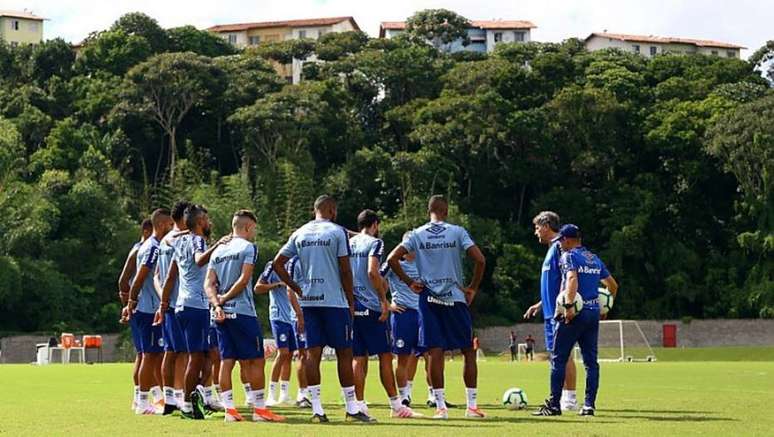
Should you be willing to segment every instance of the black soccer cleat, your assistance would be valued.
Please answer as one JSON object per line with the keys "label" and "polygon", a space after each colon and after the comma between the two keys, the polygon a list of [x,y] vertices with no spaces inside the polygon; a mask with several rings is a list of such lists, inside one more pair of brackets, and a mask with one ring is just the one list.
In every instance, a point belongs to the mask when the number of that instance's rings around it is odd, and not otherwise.
{"label": "black soccer cleat", "polygon": [[358,412],[354,414],[346,413],[345,418],[345,422],[354,422],[370,424],[378,422],[373,418],[362,412]]}
{"label": "black soccer cleat", "polygon": [[329,420],[325,414],[321,415],[317,414],[314,414],[311,419],[312,424],[313,423],[329,423]]}
{"label": "black soccer cleat", "polygon": [[[428,408],[437,408],[436,402],[433,400],[428,400],[427,399],[426,404]],[[445,401],[446,407],[448,409],[452,409],[457,408],[457,405],[449,402],[450,401]]]}
{"label": "black soccer cleat", "polygon": [[207,414],[204,402],[201,396],[197,390],[191,391],[190,397],[193,409],[193,418],[197,420],[203,420]]}
{"label": "black soccer cleat", "polygon": [[411,400],[410,398],[406,398],[402,400],[401,403],[403,406],[410,407],[411,405]]}
{"label": "black soccer cleat", "polygon": [[595,410],[593,407],[585,406],[584,406],[579,410],[578,415],[581,416],[595,416]]}
{"label": "black soccer cleat", "polygon": [[534,416],[561,416],[562,414],[561,409],[557,407],[552,406],[547,399],[544,404],[536,411],[531,414]]}
{"label": "black soccer cleat", "polygon": [[166,404],[165,403],[164,408],[163,415],[170,415],[174,413],[176,411],[178,411],[178,407],[174,405]]}
{"label": "black soccer cleat", "polygon": [[296,401],[296,403],[295,404],[297,408],[306,408],[311,409],[312,405],[310,400],[304,397],[300,400]]}

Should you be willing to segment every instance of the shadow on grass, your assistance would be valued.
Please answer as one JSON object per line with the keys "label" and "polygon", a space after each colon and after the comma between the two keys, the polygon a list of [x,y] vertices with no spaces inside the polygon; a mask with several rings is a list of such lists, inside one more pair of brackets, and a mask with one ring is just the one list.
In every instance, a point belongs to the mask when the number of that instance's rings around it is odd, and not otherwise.
{"label": "shadow on grass", "polygon": [[712,414],[716,412],[710,411],[705,411],[683,410],[663,410],[641,409],[626,409],[606,408],[602,411],[606,412],[625,413],[639,413],[670,414]]}
{"label": "shadow on grass", "polygon": [[686,416],[657,416],[635,415],[627,415],[625,416],[618,416],[622,419],[633,419],[663,422],[707,422],[734,422],[740,420],[724,417],[708,417]]}

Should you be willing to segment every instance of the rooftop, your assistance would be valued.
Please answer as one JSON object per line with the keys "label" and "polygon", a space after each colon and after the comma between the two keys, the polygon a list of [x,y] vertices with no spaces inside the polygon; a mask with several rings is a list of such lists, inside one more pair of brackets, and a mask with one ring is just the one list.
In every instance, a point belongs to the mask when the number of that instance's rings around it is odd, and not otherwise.
{"label": "rooftop", "polygon": [[680,44],[693,45],[699,47],[724,48],[731,49],[747,49],[743,46],[718,41],[697,39],[670,37],[665,37],[650,35],[636,35],[600,32],[596,32],[590,34],[586,39],[586,41],[593,37],[599,37],[612,39],[622,41],[651,43],[672,44]]}
{"label": "rooftop", "polygon": [[229,32],[240,31],[263,28],[284,27],[310,27],[334,25],[346,21],[350,21],[353,27],[359,31],[359,27],[352,16],[342,17],[319,18],[277,21],[272,21],[216,25],[206,29],[212,32]]}
{"label": "rooftop", "polygon": [[32,12],[26,11],[20,11],[0,10],[0,17],[8,17],[26,19],[39,21],[48,20],[45,18],[34,15]]}
{"label": "rooftop", "polygon": [[[471,20],[471,27],[483,29],[532,29],[538,27],[530,21],[522,20],[498,20]],[[380,29],[379,36],[384,37],[385,30],[405,30],[407,26],[406,21],[385,21],[380,24]]]}

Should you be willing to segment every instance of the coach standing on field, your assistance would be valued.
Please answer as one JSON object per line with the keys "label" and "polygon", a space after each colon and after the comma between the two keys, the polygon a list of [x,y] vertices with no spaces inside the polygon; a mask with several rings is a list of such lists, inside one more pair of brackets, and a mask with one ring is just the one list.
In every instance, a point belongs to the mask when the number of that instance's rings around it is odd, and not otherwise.
{"label": "coach standing on field", "polygon": [[[543,211],[533,218],[534,232],[540,243],[550,246],[542,264],[540,283],[540,292],[541,300],[530,307],[524,315],[525,320],[534,317],[542,307],[544,322],[544,330],[546,350],[551,356],[554,346],[555,323],[554,318],[556,300],[560,292],[561,276],[559,263],[561,254],[560,243],[551,241],[558,235],[560,220],[559,215],[551,211]],[[576,392],[576,367],[573,359],[567,363],[561,402],[561,409],[565,411],[577,409]]]}

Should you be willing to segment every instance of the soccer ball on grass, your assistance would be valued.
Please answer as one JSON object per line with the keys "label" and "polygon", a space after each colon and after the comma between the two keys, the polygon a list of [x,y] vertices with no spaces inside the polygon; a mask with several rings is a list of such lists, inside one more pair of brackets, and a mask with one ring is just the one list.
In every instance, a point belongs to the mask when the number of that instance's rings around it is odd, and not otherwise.
{"label": "soccer ball on grass", "polygon": [[522,389],[518,388],[510,388],[503,393],[502,403],[507,409],[512,410],[520,410],[526,408],[528,403],[526,393]]}

